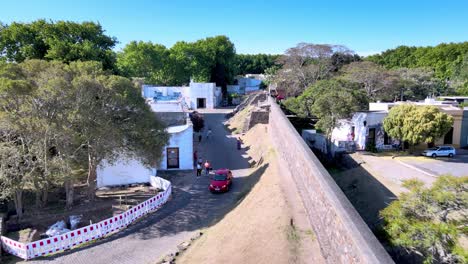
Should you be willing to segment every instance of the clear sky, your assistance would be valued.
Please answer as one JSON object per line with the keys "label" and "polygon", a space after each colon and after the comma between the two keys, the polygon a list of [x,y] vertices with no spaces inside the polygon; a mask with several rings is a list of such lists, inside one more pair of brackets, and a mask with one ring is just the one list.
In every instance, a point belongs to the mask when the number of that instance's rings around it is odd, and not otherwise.
{"label": "clear sky", "polygon": [[412,45],[419,46],[436,45],[442,42],[455,42],[468,41],[468,0],[447,0],[443,1],[423,0],[380,0],[366,1],[350,0],[346,1],[292,0],[287,1],[265,0],[184,0],[134,0],[130,1],[108,0],[30,0],[22,0],[14,1],[0,0],[0,21],[7,24],[13,21],[29,22],[41,18],[56,20],[93,21],[101,23],[107,34],[118,38],[119,43],[115,50],[120,50],[128,41],[137,40],[150,41],[163,44],[169,47],[179,40],[192,41],[214,35],[227,35],[235,44],[238,53],[281,53],[300,42],[342,44],[362,55],[368,55],[401,45]]}

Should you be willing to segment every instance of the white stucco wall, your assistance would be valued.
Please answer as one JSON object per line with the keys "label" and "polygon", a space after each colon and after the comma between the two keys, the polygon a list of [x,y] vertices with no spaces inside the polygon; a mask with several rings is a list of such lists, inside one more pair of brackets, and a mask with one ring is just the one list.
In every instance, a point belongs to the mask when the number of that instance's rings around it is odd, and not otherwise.
{"label": "white stucco wall", "polygon": [[184,96],[184,91],[186,91],[185,87],[171,86],[159,86],[147,85],[143,85],[142,88],[143,97],[146,98],[152,98],[156,95],[155,94],[156,91],[161,92],[163,96],[171,96],[176,92],[180,93]]}
{"label": "white stucco wall", "polygon": [[193,127],[190,122],[188,125],[171,127],[167,130],[171,135],[168,145],[164,149],[160,165],[157,169],[167,170],[167,148],[173,148],[171,147],[179,148],[179,169],[184,170],[193,169]]}
{"label": "white stucco wall", "polygon": [[215,83],[198,83],[192,82],[191,81],[189,90],[190,98],[190,107],[193,109],[197,109],[197,98],[205,98],[206,100],[206,108],[209,109],[213,109],[216,105],[215,91],[216,87]]}
{"label": "white stucco wall", "polygon": [[97,187],[99,188],[105,186],[114,186],[130,184],[137,183],[145,183],[149,182],[151,175],[156,175],[156,170],[145,166],[139,161],[135,159],[127,159],[123,157],[113,164],[109,164],[107,161],[103,161],[98,167],[97,172]]}

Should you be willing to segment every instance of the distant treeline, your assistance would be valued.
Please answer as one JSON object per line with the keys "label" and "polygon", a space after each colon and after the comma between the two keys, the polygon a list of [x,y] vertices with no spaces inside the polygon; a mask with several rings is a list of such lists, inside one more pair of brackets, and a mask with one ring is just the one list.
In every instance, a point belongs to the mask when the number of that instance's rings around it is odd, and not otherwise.
{"label": "distant treeline", "polygon": [[435,76],[442,79],[450,79],[458,77],[464,59],[468,54],[468,42],[464,42],[460,43],[451,43],[447,44],[443,43],[433,47],[418,47],[400,46],[394,49],[390,49],[380,54],[370,56],[366,58],[389,69],[403,68],[432,68],[435,72]]}
{"label": "distant treeline", "polygon": [[69,63],[73,61],[98,61],[102,63],[104,68],[114,73],[128,77],[137,77],[144,78],[146,82],[162,85],[181,85],[189,83],[190,79],[201,82],[215,82],[221,86],[231,83],[236,75],[240,74],[253,73],[257,74],[264,73],[266,69],[274,65],[278,55],[269,55],[265,54],[251,55],[236,54],[235,45],[225,36],[210,37],[193,42],[179,41],[169,48],[152,42],[133,41],[126,45],[122,51],[116,52],[112,50],[118,42],[117,38],[106,35],[101,25],[93,22],[49,21],[43,19],[27,23],[0,24],[0,60],[19,63],[30,59],[53,60]]}

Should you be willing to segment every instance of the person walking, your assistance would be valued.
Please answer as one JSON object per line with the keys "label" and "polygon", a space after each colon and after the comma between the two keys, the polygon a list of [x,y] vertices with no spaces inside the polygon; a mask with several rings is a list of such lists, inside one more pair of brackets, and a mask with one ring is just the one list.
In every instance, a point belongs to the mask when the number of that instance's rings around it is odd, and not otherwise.
{"label": "person walking", "polygon": [[211,128],[209,128],[207,132],[207,135],[206,136],[207,140],[210,139],[212,132]]}
{"label": "person walking", "polygon": [[200,135],[199,133],[198,137],[200,143],[202,140],[202,135],[200,131]]}
{"label": "person walking", "polygon": [[203,163],[203,159],[200,157],[198,160],[198,165],[199,163],[201,167]]}
{"label": "person walking", "polygon": [[198,156],[197,151],[194,151],[193,156],[193,161],[195,167],[197,164]]}
{"label": "person walking", "polygon": [[207,159],[204,164],[205,170],[205,174],[208,175],[209,175],[209,170],[210,172],[211,165]]}
{"label": "person walking", "polygon": [[197,174],[196,173],[197,179],[200,175],[201,176],[202,169],[201,164],[197,164],[196,166]]}
{"label": "person walking", "polygon": [[237,149],[240,150],[241,149],[241,145],[242,143],[240,138],[237,138]]}

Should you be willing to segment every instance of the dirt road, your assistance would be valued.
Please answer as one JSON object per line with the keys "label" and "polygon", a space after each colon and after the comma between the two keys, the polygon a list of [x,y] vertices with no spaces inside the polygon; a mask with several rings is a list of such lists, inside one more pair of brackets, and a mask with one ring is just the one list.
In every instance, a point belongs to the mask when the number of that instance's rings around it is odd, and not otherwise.
{"label": "dirt road", "polygon": [[196,142],[195,147],[202,157],[210,160],[214,168],[226,167],[234,171],[235,183],[229,193],[214,195],[208,192],[209,181],[207,177],[195,179],[195,172],[182,175],[174,176],[173,198],[161,209],[157,212],[125,230],[108,238],[88,246],[50,257],[34,260],[27,263],[72,263],[76,264],[87,263],[103,264],[114,263],[152,263],[161,256],[175,250],[177,245],[193,236],[196,231],[210,226],[222,219],[236,204],[240,199],[255,183],[259,178],[249,177],[250,172],[249,165],[245,152],[237,150],[235,138],[230,137],[228,132],[222,124],[226,111],[213,111],[205,114],[205,128],[211,128],[212,134],[210,139],[203,138],[201,143]]}

